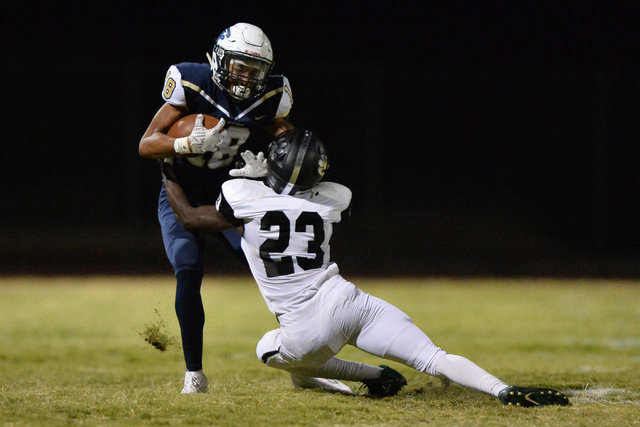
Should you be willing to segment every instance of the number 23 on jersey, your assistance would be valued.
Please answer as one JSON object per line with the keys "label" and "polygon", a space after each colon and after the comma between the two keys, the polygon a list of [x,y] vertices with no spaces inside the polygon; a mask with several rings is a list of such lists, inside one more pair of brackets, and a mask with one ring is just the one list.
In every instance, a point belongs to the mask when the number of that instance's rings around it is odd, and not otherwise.
{"label": "number 23 on jersey", "polygon": [[[323,263],[324,253],[321,246],[325,238],[323,218],[316,212],[305,211],[300,213],[292,227],[291,222],[283,211],[267,211],[262,218],[260,224],[260,231],[268,231],[277,226],[279,231],[277,238],[267,239],[260,245],[260,257],[264,263],[266,273],[268,277],[274,277],[293,274],[295,270],[294,261],[303,271],[321,267]],[[278,260],[274,259],[273,254],[283,254],[290,244],[292,238],[296,238],[295,233],[305,233],[309,225],[313,231],[313,239],[308,242],[307,249],[308,257],[298,256],[283,256]]]}

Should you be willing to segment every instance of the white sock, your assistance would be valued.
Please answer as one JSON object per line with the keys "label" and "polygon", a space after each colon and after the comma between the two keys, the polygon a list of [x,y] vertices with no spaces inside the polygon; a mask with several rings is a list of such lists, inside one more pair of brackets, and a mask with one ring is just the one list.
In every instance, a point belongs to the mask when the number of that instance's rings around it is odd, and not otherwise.
{"label": "white sock", "polygon": [[499,392],[508,385],[496,377],[481,368],[469,360],[461,356],[450,354],[446,354],[435,360],[435,367],[436,375],[441,375],[460,385],[480,391],[491,395],[497,397]]}

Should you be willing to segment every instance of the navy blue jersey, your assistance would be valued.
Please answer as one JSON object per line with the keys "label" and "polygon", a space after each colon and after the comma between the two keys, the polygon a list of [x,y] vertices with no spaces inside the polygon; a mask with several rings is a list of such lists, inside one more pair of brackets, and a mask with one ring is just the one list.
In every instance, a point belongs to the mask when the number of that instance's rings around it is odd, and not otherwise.
{"label": "navy blue jersey", "polygon": [[234,100],[213,82],[210,64],[183,62],[170,67],[166,75],[162,96],[166,102],[177,107],[187,108],[189,114],[202,113],[227,120],[226,136],[218,152],[184,158],[176,156],[174,160],[174,170],[189,200],[194,204],[213,204],[222,182],[229,178],[228,173],[229,166],[239,152],[241,147],[251,137],[251,132],[263,127],[275,118],[287,118],[292,107],[292,94],[288,79],[281,75],[269,75],[267,87],[263,95],[253,99],[241,102]]}
{"label": "navy blue jersey", "polygon": [[[173,91],[170,98],[166,98],[167,93],[163,92],[166,101],[177,106],[185,106],[189,109],[189,113],[202,113],[225,119],[230,124],[234,124],[252,129],[264,126],[276,117],[287,117],[291,108],[291,90],[287,79],[281,75],[269,75],[267,88],[262,96],[246,101],[239,102],[232,99],[227,93],[216,86],[212,79],[212,72],[209,64],[189,63],[184,62],[175,66],[180,74],[180,81],[184,95],[184,101],[178,98],[179,93]],[[167,78],[172,77],[171,69]]]}

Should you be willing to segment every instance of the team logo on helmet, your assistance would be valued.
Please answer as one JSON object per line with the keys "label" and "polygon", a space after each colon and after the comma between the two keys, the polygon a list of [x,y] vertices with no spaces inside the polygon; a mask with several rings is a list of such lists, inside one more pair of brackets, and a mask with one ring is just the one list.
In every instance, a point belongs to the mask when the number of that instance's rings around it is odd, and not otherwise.
{"label": "team logo on helmet", "polygon": [[318,176],[323,177],[325,173],[328,168],[328,159],[326,154],[322,153],[319,160],[318,161]]}
{"label": "team logo on helmet", "polygon": [[230,28],[226,28],[219,36],[217,39],[217,41],[223,40],[224,39],[230,37],[231,33],[231,32]]}

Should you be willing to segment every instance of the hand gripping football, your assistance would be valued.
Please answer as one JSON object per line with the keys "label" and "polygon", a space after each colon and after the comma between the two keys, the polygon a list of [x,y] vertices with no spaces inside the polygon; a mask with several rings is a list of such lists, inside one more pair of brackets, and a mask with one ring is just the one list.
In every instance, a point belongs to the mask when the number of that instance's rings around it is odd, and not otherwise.
{"label": "hand gripping football", "polygon": [[[173,124],[167,133],[168,136],[176,138],[185,137],[190,135],[194,125],[196,118],[198,114],[191,114],[183,117]],[[204,114],[204,124],[205,128],[210,129],[217,125],[219,120],[215,117],[208,115]]]}

